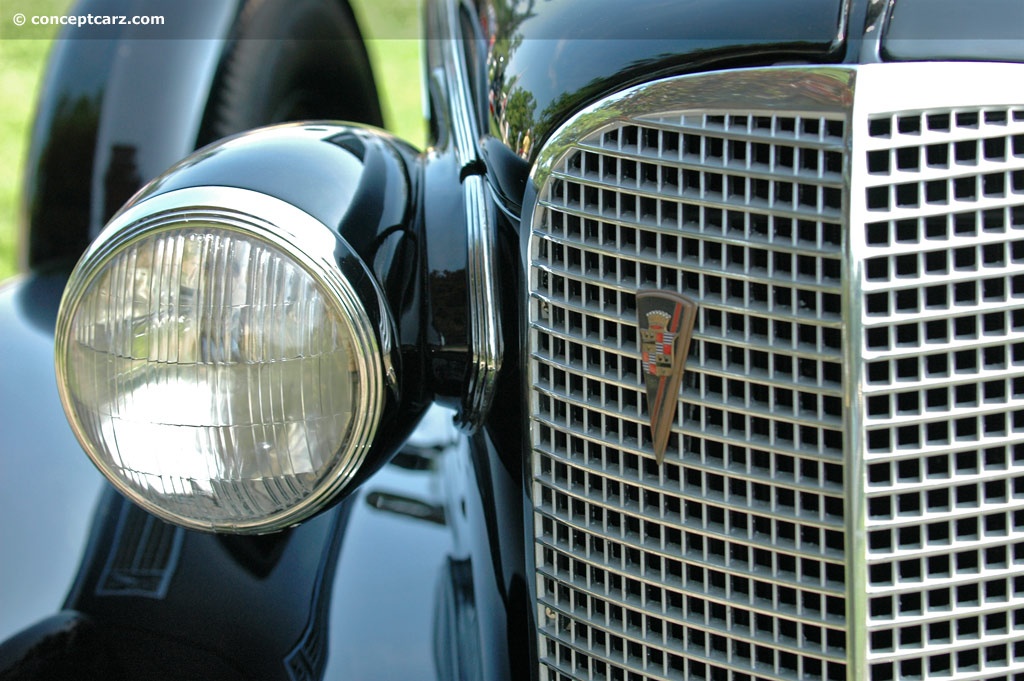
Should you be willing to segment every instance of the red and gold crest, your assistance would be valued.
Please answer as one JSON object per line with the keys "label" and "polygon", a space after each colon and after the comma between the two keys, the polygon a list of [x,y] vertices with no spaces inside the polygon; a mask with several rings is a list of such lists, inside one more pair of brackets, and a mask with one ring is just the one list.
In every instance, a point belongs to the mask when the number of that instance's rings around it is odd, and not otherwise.
{"label": "red and gold crest", "polygon": [[652,439],[655,453],[660,464],[664,458],[676,413],[679,392],[696,318],[697,306],[694,302],[682,295],[664,292],[639,292],[637,296],[637,307],[643,370],[646,384]]}

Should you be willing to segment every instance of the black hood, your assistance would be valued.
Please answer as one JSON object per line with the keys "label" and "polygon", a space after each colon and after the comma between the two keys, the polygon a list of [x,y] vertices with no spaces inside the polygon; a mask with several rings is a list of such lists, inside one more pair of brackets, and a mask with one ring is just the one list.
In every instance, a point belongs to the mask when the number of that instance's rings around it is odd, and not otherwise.
{"label": "black hood", "polygon": [[481,26],[478,43],[486,46],[478,62],[486,71],[479,80],[488,84],[479,93],[491,127],[482,147],[499,191],[514,211],[525,177],[523,173],[548,135],[581,107],[619,89],[663,75],[700,71],[732,65],[751,66],[790,62],[841,62],[848,9],[843,0],[780,0],[776,2],[752,2],[740,0],[480,0],[478,22],[463,22]]}

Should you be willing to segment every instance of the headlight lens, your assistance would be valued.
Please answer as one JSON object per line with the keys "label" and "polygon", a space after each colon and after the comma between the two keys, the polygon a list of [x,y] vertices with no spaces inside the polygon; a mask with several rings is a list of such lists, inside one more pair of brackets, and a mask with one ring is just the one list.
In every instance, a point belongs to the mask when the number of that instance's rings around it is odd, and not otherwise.
{"label": "headlight lens", "polygon": [[[202,206],[197,195],[171,199],[190,207],[130,212],[119,217],[83,258],[69,283],[58,322],[57,368],[62,400],[76,434],[99,469],[124,493],[157,515],[192,528],[260,533],[287,527],[317,511],[350,480],[365,456],[383,408],[381,354],[375,327],[352,284],[337,263],[338,240],[321,224],[288,204],[246,190],[215,190],[217,207]],[[276,215],[273,224],[253,215]],[[248,206],[243,210],[224,208],[225,203]],[[180,190],[191,195],[205,190]]]}

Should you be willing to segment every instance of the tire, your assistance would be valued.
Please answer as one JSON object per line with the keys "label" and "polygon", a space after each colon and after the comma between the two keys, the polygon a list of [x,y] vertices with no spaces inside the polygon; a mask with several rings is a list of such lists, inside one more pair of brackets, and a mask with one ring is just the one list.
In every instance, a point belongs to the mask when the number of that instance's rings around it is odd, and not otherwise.
{"label": "tire", "polygon": [[241,10],[231,45],[225,54],[209,101],[200,140],[202,144],[242,131],[270,124],[299,120],[344,120],[383,127],[383,118],[368,56],[351,8],[342,0],[248,0]]}

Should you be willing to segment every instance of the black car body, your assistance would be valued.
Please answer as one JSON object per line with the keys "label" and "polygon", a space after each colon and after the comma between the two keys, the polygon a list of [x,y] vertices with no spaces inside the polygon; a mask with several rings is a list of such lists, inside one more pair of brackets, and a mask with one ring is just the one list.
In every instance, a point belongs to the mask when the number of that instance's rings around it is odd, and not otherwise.
{"label": "black car body", "polygon": [[[1013,1],[839,0],[734,1],[430,0],[424,12],[429,147],[421,152],[379,131],[380,111],[358,30],[345,1],[176,3],[89,0],[75,13],[175,16],[162,39],[104,26],[62,42],[52,62],[32,140],[25,204],[27,274],[0,290],[0,392],[2,551],[0,678],[449,679],[1019,679],[1024,669],[1024,6]],[[66,422],[53,376],[58,307],[72,266],[111,218],[115,235],[163,214],[179,221],[228,195],[233,212],[255,196],[251,217],[279,226],[258,207],[285,202],[334,230],[336,264],[366,306],[379,349],[380,416],[357,470],[294,527],[177,526],[188,511],[144,510],[99,476]],[[677,350],[687,328],[654,326],[656,298],[668,318],[693,303],[688,350]],[[315,120],[219,142],[226,135],[284,120]]]}

